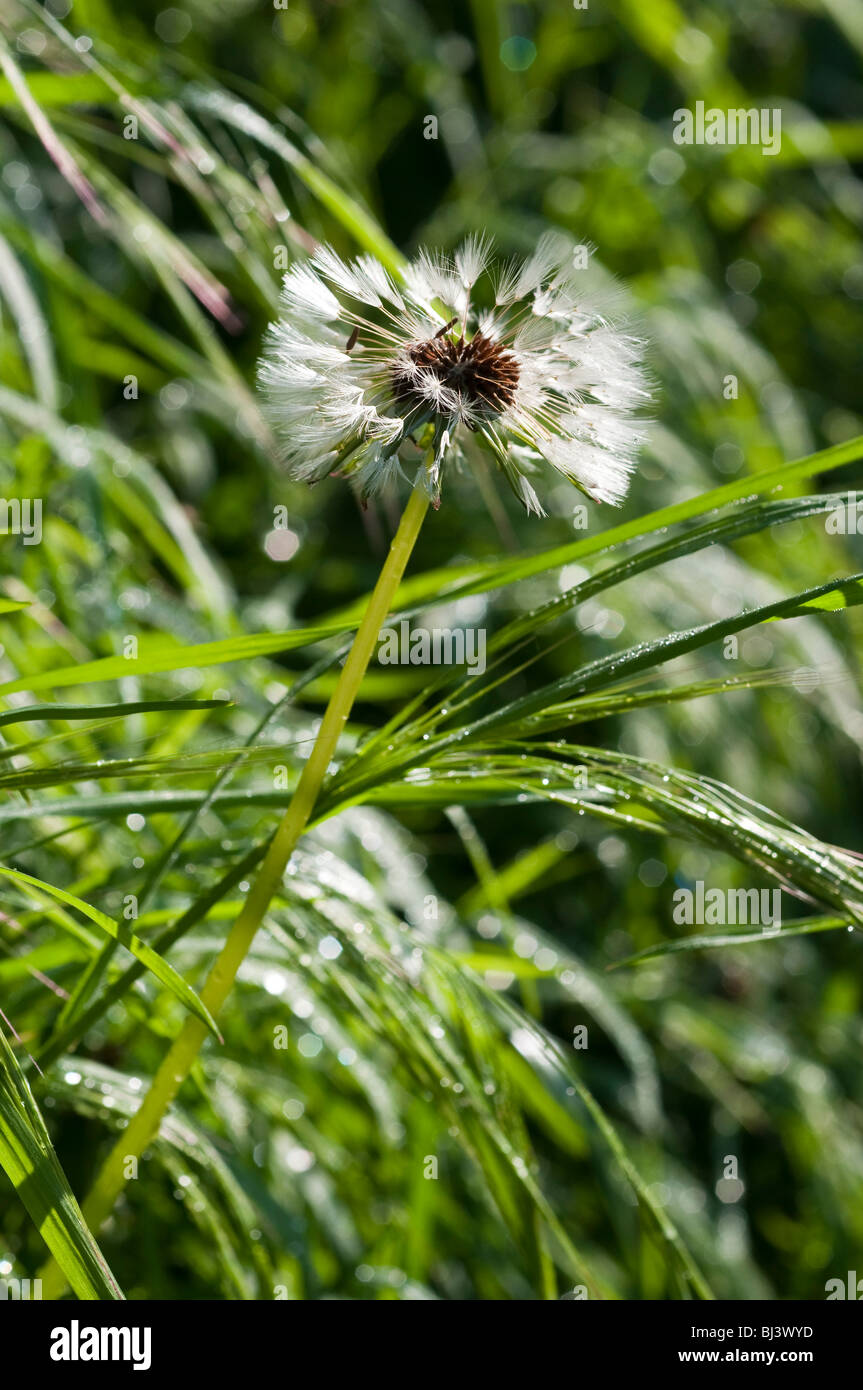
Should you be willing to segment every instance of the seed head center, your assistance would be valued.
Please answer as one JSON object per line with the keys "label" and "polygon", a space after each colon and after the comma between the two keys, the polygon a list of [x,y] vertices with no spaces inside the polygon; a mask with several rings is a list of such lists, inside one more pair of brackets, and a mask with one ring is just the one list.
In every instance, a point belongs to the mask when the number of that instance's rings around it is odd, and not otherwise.
{"label": "seed head center", "polygon": [[[455,338],[445,331],[434,337],[408,346],[407,353],[415,367],[432,374],[445,386],[456,392],[474,412],[482,415],[499,414],[513,402],[519,379],[519,367],[515,356],[494,340],[479,332],[466,342],[463,336]],[[425,405],[440,414],[449,413],[444,406],[435,406],[417,387],[408,368],[397,367],[393,373],[393,388],[397,398],[415,405]]]}

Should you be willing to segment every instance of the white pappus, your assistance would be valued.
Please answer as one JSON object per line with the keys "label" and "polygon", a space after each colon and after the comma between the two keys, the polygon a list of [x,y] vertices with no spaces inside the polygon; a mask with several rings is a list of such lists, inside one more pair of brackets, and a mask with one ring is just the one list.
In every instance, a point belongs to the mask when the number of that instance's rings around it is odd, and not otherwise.
{"label": "white pappus", "polygon": [[[489,450],[528,512],[544,511],[531,479],[543,459],[593,500],[619,504],[625,495],[643,434],[637,412],[649,398],[638,339],[613,324],[600,304],[582,292],[569,245],[560,235],[547,234],[528,258],[490,268],[490,243],[485,237],[469,237],[452,257],[422,250],[397,281],[369,254],[346,263],[327,245],[285,274],[280,318],[270,327],[258,379],[291,476],[312,483],[331,473],[350,478],[364,501],[398,475],[418,446],[424,454],[419,480],[437,507],[445,463],[460,459],[472,441]],[[476,295],[476,285],[486,278],[486,294]]]}

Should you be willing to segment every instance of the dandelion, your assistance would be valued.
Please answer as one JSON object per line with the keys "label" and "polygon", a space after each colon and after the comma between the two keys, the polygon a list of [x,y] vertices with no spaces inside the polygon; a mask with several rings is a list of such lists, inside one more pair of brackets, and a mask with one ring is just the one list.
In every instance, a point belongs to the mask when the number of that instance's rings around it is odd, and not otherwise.
{"label": "dandelion", "polygon": [[[488,268],[489,244],[482,238],[468,239],[451,260],[422,251],[397,285],[380,262],[367,255],[346,264],[327,246],[288,272],[283,285],[283,316],[272,328],[258,375],[293,474],[312,483],[333,472],[351,478],[364,500],[401,472],[400,453],[417,444],[424,452],[423,462],[287,809],[271,841],[198,999],[213,1016],[224,1001],[308,825],[385,620],[391,611],[428,507],[439,502],[443,467],[473,438],[489,448],[528,511],[543,512],[527,474],[543,458],[591,497],[618,503],[625,493],[640,436],[629,415],[646,397],[636,341],[620,333],[576,291],[560,242],[547,236],[528,260],[504,266],[492,281],[493,302],[478,315],[472,308],[473,290]],[[98,1228],[121,1190],[127,1156],[142,1153],[192,1065],[207,1030],[191,1017],[166,1055],[147,1094],[103,1167],[84,1209],[89,1223]]]}
{"label": "dandelion", "polygon": [[351,479],[364,501],[399,476],[418,446],[424,455],[417,482],[437,507],[446,463],[461,465],[475,444],[489,450],[527,512],[544,513],[531,479],[544,460],[594,501],[619,504],[625,495],[643,434],[637,411],[648,399],[639,341],[612,323],[600,303],[585,295],[564,238],[545,235],[529,258],[490,269],[490,242],[482,237],[469,237],[452,258],[422,250],[397,283],[377,260],[367,254],[347,263],[326,245],[285,274],[281,317],[270,329],[258,376],[292,476],[313,483],[332,473]]}

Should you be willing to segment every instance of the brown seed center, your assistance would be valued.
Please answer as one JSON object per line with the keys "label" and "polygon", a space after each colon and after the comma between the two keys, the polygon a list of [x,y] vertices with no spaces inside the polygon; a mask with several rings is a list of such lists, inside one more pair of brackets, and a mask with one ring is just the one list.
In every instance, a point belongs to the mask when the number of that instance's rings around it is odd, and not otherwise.
{"label": "brown seed center", "polygon": [[[434,374],[441,383],[460,394],[467,404],[480,414],[498,414],[513,402],[519,379],[519,367],[516,358],[493,340],[478,332],[469,340],[451,338],[444,333],[409,346],[406,351],[415,365]],[[408,372],[401,367],[393,371],[393,388],[397,399],[444,413],[418,391]]]}

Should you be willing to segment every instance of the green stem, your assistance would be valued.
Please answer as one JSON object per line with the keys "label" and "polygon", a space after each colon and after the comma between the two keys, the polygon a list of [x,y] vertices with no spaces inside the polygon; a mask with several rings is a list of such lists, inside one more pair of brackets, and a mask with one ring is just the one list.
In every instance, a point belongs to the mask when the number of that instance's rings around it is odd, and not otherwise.
{"label": "green stem", "polygon": [[[223,1004],[282,878],[288,861],[307,824],[373,652],[381,628],[389,612],[428,507],[428,498],[416,488],[412,493],[317,734],[316,740],[284,818],[279,826],[243,906],[199,995],[214,1017]],[[130,1158],[137,1159],[158,1132],[159,1125],[191,1069],[208,1031],[198,1019],[189,1016],[156,1074],[147,1095],[111,1150],[82,1209],[87,1224],[95,1233],[109,1214],[125,1182]],[[53,1260],[41,1271],[43,1299],[59,1298],[65,1287],[65,1276]]]}

